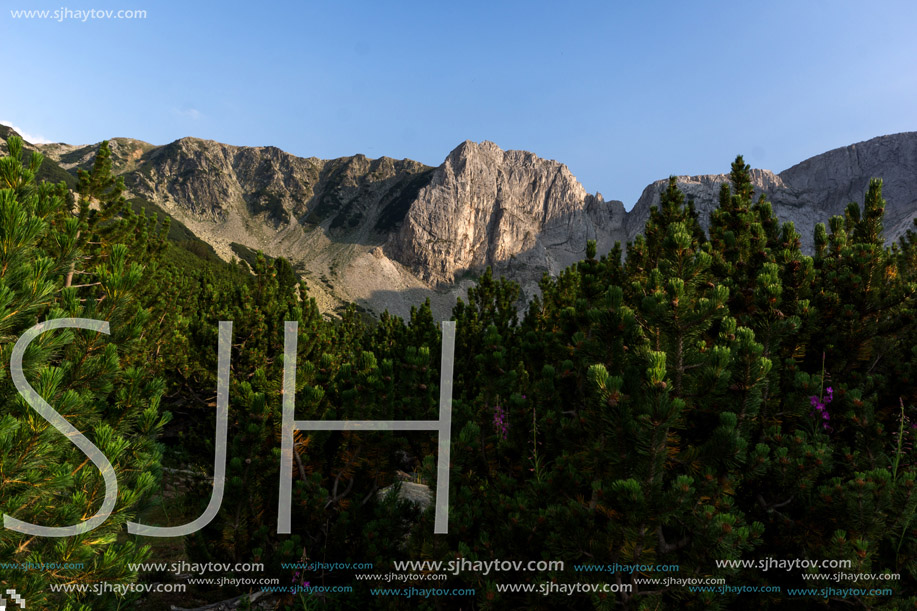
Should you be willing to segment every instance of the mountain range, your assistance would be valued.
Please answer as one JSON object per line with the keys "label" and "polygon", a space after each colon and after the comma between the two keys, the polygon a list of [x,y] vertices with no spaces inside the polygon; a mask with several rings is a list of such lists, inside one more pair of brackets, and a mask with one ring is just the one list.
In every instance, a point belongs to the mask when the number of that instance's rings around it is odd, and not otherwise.
{"label": "mountain range", "polygon": [[[330,312],[350,301],[376,314],[386,309],[401,316],[429,296],[437,316],[444,316],[486,266],[520,283],[527,298],[536,293],[544,271],[553,274],[584,257],[587,240],[596,239],[599,255],[609,252],[616,241],[624,245],[642,231],[651,206],[657,204],[666,179],[649,184],[629,212],[622,202],[587,192],[564,164],[523,151],[503,150],[491,142],[463,142],[436,168],[408,159],[370,158],[360,155],[328,160],[298,157],[274,147],[241,147],[188,137],[160,146],[129,138],[111,138],[113,172],[122,175],[133,203],[166,213],[223,259],[242,258],[254,250],[288,259],[308,283],[322,310]],[[815,224],[843,214],[848,201],[862,202],[870,177],[882,178],[887,205],[884,225],[887,241],[898,240],[917,219],[917,131],[884,136],[819,154],[777,174],[767,170],[752,170],[756,191],[767,195],[781,221],[792,221],[802,236],[804,249],[811,250]],[[40,177],[73,183],[78,169],[89,169],[99,145],[54,144],[29,144],[47,157]],[[678,185],[694,203],[705,228],[727,175],[678,176]],[[0,147],[13,130],[0,126]]]}

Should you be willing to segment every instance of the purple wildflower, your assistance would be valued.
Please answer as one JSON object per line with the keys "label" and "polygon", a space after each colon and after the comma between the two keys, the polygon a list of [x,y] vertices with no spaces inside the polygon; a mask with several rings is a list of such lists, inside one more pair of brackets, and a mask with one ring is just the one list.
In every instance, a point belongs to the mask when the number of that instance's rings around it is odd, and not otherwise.
{"label": "purple wildflower", "polygon": [[822,426],[826,431],[831,429],[828,423],[830,419],[830,415],[825,406],[833,401],[833,388],[829,386],[826,390],[828,395],[822,399],[814,395],[810,396],[810,404],[815,408],[810,414],[822,422]]}
{"label": "purple wildflower", "polygon": [[310,586],[310,582],[305,580],[305,576],[304,572],[296,571],[294,574],[292,581],[293,585],[291,593],[295,593],[305,591],[307,591]]}
{"label": "purple wildflower", "polygon": [[493,425],[495,429],[500,436],[502,440],[507,440],[508,424],[507,414],[501,406],[497,404],[494,408]]}

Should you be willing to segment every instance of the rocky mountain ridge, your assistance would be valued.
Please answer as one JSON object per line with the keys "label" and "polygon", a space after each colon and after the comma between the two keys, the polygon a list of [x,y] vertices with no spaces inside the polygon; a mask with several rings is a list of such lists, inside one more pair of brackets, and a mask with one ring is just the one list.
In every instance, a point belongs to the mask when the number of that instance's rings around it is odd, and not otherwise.
{"label": "rocky mountain ridge", "polygon": [[[154,204],[181,222],[228,261],[244,247],[287,258],[308,279],[312,293],[326,311],[350,300],[378,313],[385,309],[404,316],[412,306],[430,297],[437,315],[447,315],[455,301],[487,264],[521,284],[527,297],[535,293],[543,272],[555,273],[584,256],[586,240],[596,239],[600,255],[638,235],[666,180],[649,185],[629,213],[621,202],[588,193],[565,165],[524,151],[504,151],[492,142],[462,142],[436,169],[408,159],[369,159],[362,155],[329,160],[297,157],[274,147],[239,147],[188,137],[160,147],[128,138],[113,138],[111,144],[114,171],[123,175],[131,195]],[[766,170],[753,170],[755,189],[767,195],[780,219],[793,221],[810,248],[815,224],[842,212],[849,201],[861,202],[870,177],[885,179],[886,237],[893,241],[910,228],[917,213],[917,132],[881,137],[824,153],[776,174]],[[679,186],[693,199],[705,225],[717,204],[720,185],[729,179],[724,175],[679,176]],[[88,167],[99,145],[34,144],[61,173]]]}
{"label": "rocky mountain ridge", "polygon": [[[812,251],[814,226],[820,222],[826,223],[831,216],[842,215],[849,201],[861,204],[871,178],[883,178],[883,195],[887,203],[884,221],[884,233],[888,242],[896,241],[912,227],[917,214],[917,132],[908,132],[874,138],[867,141],[835,149],[808,159],[777,174],[767,170],[751,170],[756,196],[764,192],[781,221],[792,221],[801,235],[804,250]],[[688,198],[693,198],[703,226],[707,228],[710,214],[717,206],[720,186],[729,180],[725,174],[678,177],[678,184]],[[661,191],[667,183],[664,179],[647,186],[626,219],[625,230],[629,240],[642,230],[651,206],[658,205]]]}

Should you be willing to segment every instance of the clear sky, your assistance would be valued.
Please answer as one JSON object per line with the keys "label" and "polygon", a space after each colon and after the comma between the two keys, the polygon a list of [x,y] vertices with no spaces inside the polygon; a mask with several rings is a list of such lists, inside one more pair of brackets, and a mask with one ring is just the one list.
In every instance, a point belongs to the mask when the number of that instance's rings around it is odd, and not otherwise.
{"label": "clear sky", "polygon": [[[437,166],[460,141],[492,140],[505,149],[523,149],[565,163],[590,192],[601,191],[607,199],[621,199],[629,209],[649,182],[672,174],[723,173],[738,152],[753,166],[780,171],[810,156],[880,135],[917,129],[917,3],[813,2],[627,2],[393,1],[202,2],[147,0],[5,0],[0,19],[0,50],[4,59],[0,119],[37,138],[72,143],[88,143],[124,135],[161,145],[187,135],[239,145],[274,145],[297,155],[327,158],[356,154],[414,159]],[[11,10],[146,10],[146,19],[16,19]]]}

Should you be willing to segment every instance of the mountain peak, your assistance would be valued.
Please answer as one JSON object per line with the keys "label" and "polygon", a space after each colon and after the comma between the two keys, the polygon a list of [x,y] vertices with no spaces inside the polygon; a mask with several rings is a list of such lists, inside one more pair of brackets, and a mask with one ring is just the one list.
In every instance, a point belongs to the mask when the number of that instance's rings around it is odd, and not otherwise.
{"label": "mountain peak", "polygon": [[502,149],[491,141],[475,142],[466,140],[453,150],[434,174],[429,184],[419,192],[397,234],[390,239],[387,250],[420,277],[433,284],[450,284],[458,277],[479,272],[487,265],[502,271],[509,264],[525,283],[536,283],[545,269],[555,272],[584,255],[587,239],[597,239],[608,246],[620,233],[624,207],[609,206],[600,198],[588,195],[566,166],[555,161],[542,159],[530,152]]}
{"label": "mountain peak", "polygon": [[[227,260],[243,248],[286,257],[305,275],[325,311],[344,301],[355,301],[378,312],[385,308],[404,316],[423,297],[430,294],[442,314],[451,310],[450,300],[486,265],[520,283],[527,297],[536,292],[543,272],[556,273],[585,256],[586,241],[596,239],[599,255],[609,252],[616,242],[626,243],[642,231],[651,206],[658,204],[666,179],[650,184],[629,214],[621,202],[589,194],[564,164],[521,150],[504,150],[494,142],[465,140],[451,151],[440,166],[432,168],[410,160],[370,159],[361,154],[329,160],[296,157],[276,147],[240,147],[188,136],[160,147],[132,138],[111,138],[113,171],[124,176],[130,195],[166,211]],[[862,202],[870,177],[883,178],[886,201],[885,236],[894,241],[910,228],[917,212],[917,131],[878,137],[812,157],[778,174],[756,168],[750,173],[756,192],[767,196],[781,221],[793,221],[806,249],[811,250],[814,226],[844,212],[848,201]],[[90,166],[99,146],[56,144],[32,145],[47,156],[41,171],[51,180],[75,182],[76,171]],[[728,175],[681,176],[676,179],[706,225]],[[1,126],[0,147],[15,131]],[[436,285],[447,292],[429,293]]]}

